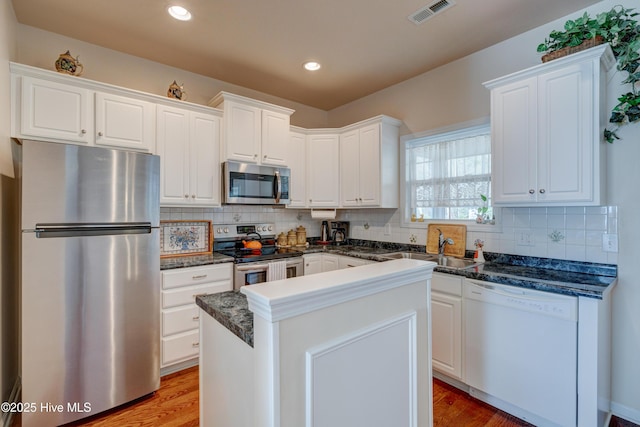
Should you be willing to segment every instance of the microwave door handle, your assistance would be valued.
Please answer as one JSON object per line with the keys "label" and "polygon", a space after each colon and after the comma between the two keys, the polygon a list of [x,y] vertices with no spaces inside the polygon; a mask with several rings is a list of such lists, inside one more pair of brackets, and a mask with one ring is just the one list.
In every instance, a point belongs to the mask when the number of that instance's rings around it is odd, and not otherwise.
{"label": "microwave door handle", "polygon": [[275,201],[277,203],[281,202],[280,201],[282,190],[282,185],[281,180],[280,173],[277,169],[275,172],[275,184],[276,188]]}

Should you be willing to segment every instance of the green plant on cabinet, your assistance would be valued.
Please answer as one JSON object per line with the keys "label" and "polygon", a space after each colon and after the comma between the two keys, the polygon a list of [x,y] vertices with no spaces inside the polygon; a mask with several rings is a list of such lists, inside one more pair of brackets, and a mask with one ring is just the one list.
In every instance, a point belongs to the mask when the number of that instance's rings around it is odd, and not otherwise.
{"label": "green plant on cabinet", "polygon": [[618,129],[623,125],[640,121],[640,26],[634,18],[639,15],[632,9],[626,9],[620,5],[613,7],[610,11],[597,14],[596,18],[592,18],[585,12],[580,18],[566,21],[563,31],[553,30],[542,44],[538,44],[537,51],[550,53],[565,48],[577,47],[587,40],[601,37],[603,41],[609,43],[617,62],[617,70],[625,72],[629,75],[621,84],[629,86],[628,92],[617,98],[619,102],[612,110],[609,122],[613,124],[613,128],[604,130],[604,138],[610,143],[620,138],[617,134]]}

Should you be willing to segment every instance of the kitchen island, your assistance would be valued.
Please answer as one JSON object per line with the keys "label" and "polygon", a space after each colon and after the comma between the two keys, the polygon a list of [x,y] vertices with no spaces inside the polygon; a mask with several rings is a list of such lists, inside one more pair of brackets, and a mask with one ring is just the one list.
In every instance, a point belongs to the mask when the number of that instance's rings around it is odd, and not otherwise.
{"label": "kitchen island", "polygon": [[197,297],[197,303],[203,312],[200,318],[200,396],[201,426],[231,425],[239,427],[350,426],[356,425],[379,426],[397,425],[412,426],[428,426],[432,424],[432,409],[430,328],[430,280],[435,263],[403,259],[245,287],[240,291]]}

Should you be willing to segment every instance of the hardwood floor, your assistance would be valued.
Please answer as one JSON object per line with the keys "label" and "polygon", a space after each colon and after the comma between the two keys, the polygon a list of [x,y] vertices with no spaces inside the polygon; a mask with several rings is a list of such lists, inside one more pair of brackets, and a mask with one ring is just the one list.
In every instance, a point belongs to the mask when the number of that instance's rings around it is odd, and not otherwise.
{"label": "hardwood floor", "polygon": [[[198,366],[162,377],[160,390],[150,397],[140,399],[131,403],[99,415],[64,426],[69,427],[89,426],[95,427],[190,427],[199,425],[199,413]],[[434,398],[434,427],[523,427],[532,425],[471,397],[465,393],[434,378],[433,390]],[[614,417],[609,427],[640,427],[632,423]],[[15,419],[14,427],[20,426],[19,420]]]}
{"label": "hardwood floor", "polygon": [[69,424],[65,427],[75,426],[104,427],[158,427],[162,426],[171,427],[197,427],[199,423],[199,397],[198,366],[187,369],[161,378],[161,387],[152,397],[144,398],[98,416],[75,423]]}
{"label": "hardwood floor", "polygon": [[464,392],[441,381],[434,379],[433,390],[434,410],[433,408],[434,427],[447,427],[451,426],[478,427],[486,426],[491,427],[511,427],[532,426],[532,425],[476,399]]}

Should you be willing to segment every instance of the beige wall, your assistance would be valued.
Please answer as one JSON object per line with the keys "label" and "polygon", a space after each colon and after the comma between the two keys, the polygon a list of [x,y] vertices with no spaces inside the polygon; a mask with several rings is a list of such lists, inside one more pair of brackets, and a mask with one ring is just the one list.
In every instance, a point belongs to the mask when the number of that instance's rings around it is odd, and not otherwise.
{"label": "beige wall", "polygon": [[304,127],[325,127],[327,119],[328,112],[301,104],[179,69],[109,49],[28,26],[18,24],[18,62],[28,65],[53,70],[55,61],[60,53],[70,50],[72,55],[77,56],[85,68],[82,77],[158,95],[165,96],[169,85],[175,80],[180,84],[184,84],[188,102],[204,105],[220,91],[225,91],[257,99],[296,110],[291,119],[293,125]]}
{"label": "beige wall", "polygon": [[[2,90],[0,94],[0,399],[6,400],[14,384],[18,371],[17,340],[18,330],[17,311],[18,307],[17,264],[17,194],[13,177],[13,171],[10,147],[10,94],[8,90]],[[10,81],[8,62],[16,57],[15,41],[16,37],[16,20],[10,0],[0,0],[0,82],[5,82],[2,86],[6,89]]]}
{"label": "beige wall", "polygon": [[[339,126],[382,113],[401,119],[406,124],[400,133],[410,134],[486,117],[490,114],[489,93],[481,83],[540,63],[540,54],[536,53],[536,47],[552,29],[562,29],[564,21],[582,14],[578,12],[508,40],[444,66],[330,111],[329,126]],[[608,205],[618,205],[619,249],[618,259],[619,281],[613,296],[613,320],[612,393],[614,412],[640,424],[640,364],[637,359],[640,354],[640,317],[637,312],[640,305],[640,288],[636,265],[640,238],[640,222],[637,214],[640,210],[640,193],[637,188],[640,177],[637,161],[640,157],[640,122],[622,129],[620,133],[623,139],[608,147]],[[637,8],[637,2],[632,0],[605,0],[585,10],[593,16],[618,4],[622,4],[629,8]],[[615,98],[622,93],[620,73],[611,72],[608,86],[609,98],[609,111],[616,103]]]}
{"label": "beige wall", "polygon": [[[18,62],[50,69],[58,54],[70,49],[85,65],[85,77],[163,95],[169,83],[175,79],[186,86],[191,101],[204,104],[221,89],[298,109],[292,118],[294,124],[305,127],[340,126],[380,114],[387,114],[405,121],[401,134],[409,134],[489,116],[489,95],[481,82],[541,63],[534,47],[553,29],[559,29],[567,18],[574,18],[581,13],[576,13],[409,80],[328,112],[306,107],[218,81],[22,25],[18,25],[19,51]],[[636,184],[640,179],[640,171],[635,164],[640,155],[640,124],[626,127],[620,134],[624,139],[609,146],[608,183],[608,204],[618,206],[619,242],[619,283],[614,293],[613,322],[613,407],[616,414],[640,424],[640,365],[637,361],[640,350],[640,317],[637,313],[640,306],[640,287],[636,282],[635,247],[640,240],[640,226],[635,213],[640,211],[640,199]],[[635,0],[605,0],[586,10],[593,15],[620,3],[630,7],[636,7]],[[10,57],[11,31],[8,35],[0,33],[0,57],[4,61]],[[609,87],[611,91],[610,104],[614,102],[620,76],[613,75]],[[5,21],[12,25],[13,17],[6,17],[8,0],[1,0],[3,4],[1,27],[6,29]],[[8,108],[7,91],[0,95],[0,113]],[[8,114],[0,114],[0,131],[6,133]],[[7,275],[3,257],[3,284]],[[4,242],[0,248],[6,254]]]}

